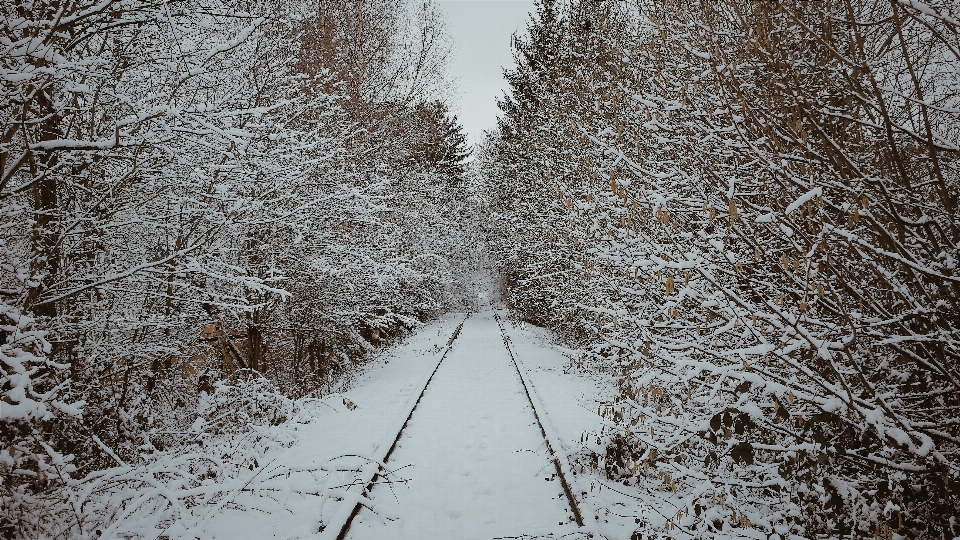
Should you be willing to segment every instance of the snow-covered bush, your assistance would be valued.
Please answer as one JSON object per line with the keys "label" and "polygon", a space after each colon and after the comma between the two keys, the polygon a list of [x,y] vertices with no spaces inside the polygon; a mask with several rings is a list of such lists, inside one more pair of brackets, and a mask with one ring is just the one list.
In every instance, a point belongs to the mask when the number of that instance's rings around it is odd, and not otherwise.
{"label": "snow-covered bush", "polygon": [[79,477],[61,476],[59,485],[12,508],[8,515],[19,518],[10,537],[41,538],[59,537],[74,538],[108,537],[149,538],[165,535],[172,537],[208,521],[227,504],[232,503],[241,489],[273,491],[270,481],[290,473],[287,469],[262,470],[270,463],[260,463],[268,449],[289,445],[294,439],[292,429],[298,405],[281,395],[264,378],[252,378],[233,386],[219,384],[213,395],[204,396],[201,416],[177,436],[180,443],[164,451],[143,447],[135,463],[128,463],[115,456],[115,465]]}
{"label": "snow-covered bush", "polygon": [[191,427],[191,432],[200,433],[209,433],[215,435],[249,431],[251,425],[260,426],[278,425],[293,418],[295,405],[290,399],[281,394],[273,383],[255,373],[251,373],[252,378],[241,380],[235,384],[217,383],[212,394],[202,394],[198,411],[198,418]]}
{"label": "snow-covered bush", "polygon": [[65,403],[62,396],[64,384],[57,384],[56,372],[64,367],[49,360],[50,345],[44,337],[45,332],[38,329],[33,318],[20,312],[14,306],[4,303],[0,305],[0,330],[5,340],[0,346],[0,423],[0,494],[0,532],[5,538],[42,536],[51,525],[51,513],[61,509],[60,495],[76,470],[72,456],[65,456],[54,448],[55,441],[50,432],[61,425],[79,423],[84,402]]}

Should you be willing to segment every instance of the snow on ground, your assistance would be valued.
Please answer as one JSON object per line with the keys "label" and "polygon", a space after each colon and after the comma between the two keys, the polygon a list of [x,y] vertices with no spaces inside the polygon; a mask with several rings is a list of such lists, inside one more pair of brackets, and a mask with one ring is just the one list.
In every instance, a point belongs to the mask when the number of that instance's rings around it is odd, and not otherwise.
{"label": "snow on ground", "polygon": [[80,537],[104,540],[245,539],[276,538],[292,539],[322,538],[339,532],[339,526],[330,527],[322,534],[325,525],[348,516],[360,497],[361,489],[372,477],[446,349],[449,338],[464,316],[453,314],[425,327],[368,363],[352,388],[344,393],[294,402],[280,395],[265,379],[254,379],[231,386],[219,385],[192,429],[193,443],[174,450],[146,455],[141,463],[98,471],[71,483],[64,515],[50,518],[69,520],[81,531]]}
{"label": "snow on ground", "polygon": [[374,511],[363,509],[354,521],[346,538],[359,540],[418,539],[475,539],[578,536],[569,506],[516,371],[504,347],[492,310],[468,318],[450,356],[440,366],[388,463],[391,469],[405,467],[397,473],[408,482],[378,485],[373,489]]}
{"label": "snow on ground", "polygon": [[[572,361],[556,347],[552,345],[550,331],[522,323],[509,323],[506,311],[500,311],[513,350],[518,362],[532,385],[545,429],[562,448],[553,448],[558,453],[564,452],[572,467],[574,456],[583,449],[590,448],[602,455],[606,451],[592,442],[580,442],[584,433],[600,433],[605,422],[598,413],[598,407],[614,398],[613,391],[616,387],[612,378],[601,375],[585,375],[571,367]],[[576,496],[588,530],[603,537],[613,539],[629,539],[636,526],[636,519],[658,522],[662,516],[639,515],[639,508],[649,508],[639,500],[635,489],[617,484],[600,475],[574,468],[574,477],[568,479]]]}
{"label": "snow on ground", "polygon": [[258,462],[268,473],[275,468],[291,472],[278,485],[275,493],[257,489],[240,495],[199,530],[191,530],[184,537],[244,539],[249,538],[305,538],[318,536],[321,527],[352,508],[363,482],[357,482],[357,468],[367,473],[371,459],[376,460],[385,454],[425,383],[440,359],[449,338],[464,316],[454,314],[424,328],[371,364],[352,389],[336,396],[328,396],[313,406],[306,424],[296,426],[296,441],[291,447],[263,456]]}

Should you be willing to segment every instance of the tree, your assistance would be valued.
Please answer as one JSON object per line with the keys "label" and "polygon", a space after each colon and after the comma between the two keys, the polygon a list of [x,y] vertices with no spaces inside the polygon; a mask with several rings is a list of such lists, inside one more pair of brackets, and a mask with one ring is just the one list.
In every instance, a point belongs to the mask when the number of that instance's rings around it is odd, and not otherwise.
{"label": "tree", "polygon": [[[147,1],[5,4],[0,52],[2,120],[0,147],[0,322],[3,328],[0,382],[4,398],[0,450],[0,526],[15,536],[87,535],[68,498],[85,475],[181,448],[208,395],[236,384],[263,389],[267,377],[290,396],[329,391],[342,381],[336,378],[382,341],[373,334],[396,336],[459,301],[452,242],[397,216],[425,206],[412,197],[449,182],[434,170],[407,180],[395,161],[410,153],[413,126],[392,122],[411,113],[402,96],[442,86],[439,21],[432,6],[419,4],[410,19],[397,16],[380,4],[379,22],[388,25],[390,52],[352,64],[353,71],[332,70],[330,56],[343,53],[346,34],[330,41],[319,32],[313,5],[269,2],[244,9],[230,3],[159,3]],[[359,33],[372,41],[351,43],[368,52],[381,38],[368,28]],[[436,204],[432,214],[438,222],[455,219]]]}
{"label": "tree", "polygon": [[453,179],[461,179],[466,172],[465,162],[470,156],[470,151],[467,146],[467,139],[455,115],[450,114],[445,104],[439,101],[418,104],[414,109],[415,122],[423,136],[423,141],[412,146],[411,153],[411,160],[417,166],[438,174],[444,175]]}

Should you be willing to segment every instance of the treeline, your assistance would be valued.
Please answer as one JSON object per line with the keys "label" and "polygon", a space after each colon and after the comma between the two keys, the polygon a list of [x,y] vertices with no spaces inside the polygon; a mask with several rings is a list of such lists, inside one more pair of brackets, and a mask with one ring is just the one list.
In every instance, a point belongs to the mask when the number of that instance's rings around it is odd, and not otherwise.
{"label": "treeline", "polygon": [[526,37],[514,42],[518,68],[507,73],[511,92],[501,103],[503,116],[481,151],[489,213],[494,217],[488,240],[495,252],[508,299],[523,318],[549,327],[582,352],[571,362],[617,375],[620,402],[602,412],[617,428],[586,438],[579,464],[639,490],[636,538],[687,533],[696,538],[715,535],[949,538],[960,535],[958,485],[960,478],[960,215],[958,211],[960,152],[960,12],[952,2],[895,0],[611,2],[540,0]]}
{"label": "treeline", "polygon": [[37,0],[4,3],[0,20],[0,246],[0,420],[0,528],[4,537],[61,535],[41,509],[69,479],[181,445],[197,415],[198,398],[248,377],[267,377],[278,391],[294,398],[331,391],[349,368],[371,350],[445,310],[470,301],[465,269],[472,264],[468,201],[462,196],[467,150],[459,125],[441,100],[447,92],[443,69],[449,45],[435,5],[392,0],[298,2],[86,1]]}

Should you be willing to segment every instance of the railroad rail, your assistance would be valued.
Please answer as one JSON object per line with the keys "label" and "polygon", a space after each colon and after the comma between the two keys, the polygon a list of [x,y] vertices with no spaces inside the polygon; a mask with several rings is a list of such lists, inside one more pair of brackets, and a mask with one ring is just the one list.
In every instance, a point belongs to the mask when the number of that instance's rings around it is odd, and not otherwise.
{"label": "railroad rail", "polygon": [[510,339],[499,315],[494,310],[494,317],[500,329],[504,344],[521,380],[527,398],[535,417],[555,467],[557,473],[578,527],[584,527],[584,522],[577,501],[563,471],[568,468],[561,465],[561,461],[554,450],[553,446],[541,420],[538,408],[535,403],[530,391],[531,386],[510,346]]}
{"label": "railroad rail", "polygon": [[[446,349],[429,376],[421,388],[420,392],[388,450],[378,462],[385,464],[395,449],[403,433],[425,393],[427,388],[441,365],[452,349],[453,344],[459,335],[465,322],[471,316],[469,312],[454,331],[448,340]],[[362,501],[358,501],[346,515],[342,513],[326,526],[321,534],[321,538],[335,538],[339,540],[344,540],[349,529],[354,519],[360,511],[363,505]],[[365,497],[370,493],[380,477],[379,471],[374,473],[366,482],[361,482],[365,486],[360,496]],[[337,535],[333,537],[329,534],[337,530]]]}
{"label": "railroad rail", "polygon": [[[578,527],[585,527],[582,515],[565,473],[568,467],[564,467],[554,448],[541,420],[541,415],[531,392],[531,384],[522,369],[510,345],[510,339],[499,315],[494,310],[494,317],[499,327],[504,345],[519,376],[526,396],[542,435],[571,510]],[[470,314],[469,313],[454,331],[447,343],[447,348],[421,389],[420,393],[410,410],[404,422],[380,463],[385,464],[396,447],[403,433],[438,369],[447,356]],[[321,534],[321,538],[336,538],[336,540],[344,540],[354,519],[362,509],[363,503],[358,501],[352,508],[349,514],[331,523],[325,530],[328,535]],[[361,497],[365,497],[371,492],[380,476],[377,471],[365,484]],[[336,537],[328,534],[333,531],[337,531]],[[334,526],[338,521],[342,521],[339,527]]]}

